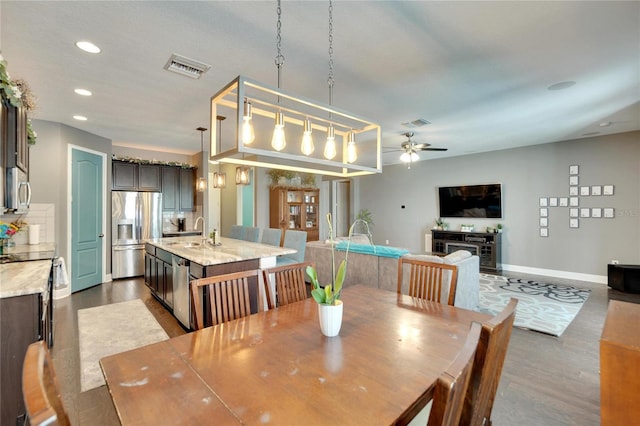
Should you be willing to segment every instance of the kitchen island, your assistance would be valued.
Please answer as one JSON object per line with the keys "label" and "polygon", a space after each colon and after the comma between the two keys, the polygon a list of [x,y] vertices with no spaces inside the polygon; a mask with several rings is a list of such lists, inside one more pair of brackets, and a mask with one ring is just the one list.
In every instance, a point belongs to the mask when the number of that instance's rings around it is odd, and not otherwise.
{"label": "kitchen island", "polygon": [[[168,308],[186,329],[192,329],[192,316],[189,289],[189,282],[194,279],[256,269],[263,269],[275,266],[277,256],[295,253],[294,249],[269,245],[222,237],[217,239],[218,245],[213,245],[204,241],[199,235],[189,237],[161,238],[147,241],[145,248],[145,282],[156,298]],[[266,300],[261,292],[251,294],[251,312],[258,312],[258,306],[266,307]]]}

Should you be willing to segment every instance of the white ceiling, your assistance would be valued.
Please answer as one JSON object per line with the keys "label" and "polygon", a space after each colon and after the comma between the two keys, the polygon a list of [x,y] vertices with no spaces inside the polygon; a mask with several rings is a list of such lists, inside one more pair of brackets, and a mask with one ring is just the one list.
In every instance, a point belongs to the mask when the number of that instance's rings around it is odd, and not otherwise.
{"label": "white ceiling", "polygon": [[[414,140],[450,149],[446,152],[422,152],[422,159],[437,158],[537,144],[640,129],[640,1],[497,2],[334,1],[334,44],[335,72],[333,105],[381,123],[384,146],[399,146],[408,130],[416,132]],[[189,154],[201,151],[199,126],[209,128],[210,97],[239,74],[273,85],[278,84],[275,64],[276,3],[263,1],[1,1],[0,49],[13,79],[24,78],[39,100],[34,118],[59,122],[111,139],[113,144]],[[282,47],[285,58],[281,88],[328,103],[328,2],[286,1],[282,5]],[[172,52],[210,64],[212,68],[198,81],[163,70]],[[77,40],[90,40],[103,49],[97,56],[84,53],[73,45]],[[432,123],[412,130],[400,124],[422,118]],[[577,84],[565,90],[548,90],[549,85],[572,80]],[[79,87],[93,91],[91,98],[80,97],[72,91]],[[398,162],[399,153],[385,154],[384,163]],[[89,117],[85,123],[72,119],[74,113]],[[607,127],[598,126],[603,122],[613,123]]]}

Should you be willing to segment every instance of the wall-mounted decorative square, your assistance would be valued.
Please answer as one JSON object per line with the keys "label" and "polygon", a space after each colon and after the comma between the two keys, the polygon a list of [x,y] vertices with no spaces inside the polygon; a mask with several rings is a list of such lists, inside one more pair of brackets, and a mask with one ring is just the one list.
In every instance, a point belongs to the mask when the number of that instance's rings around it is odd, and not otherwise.
{"label": "wall-mounted decorative square", "polygon": [[580,195],[583,196],[589,196],[590,194],[590,187],[588,186],[584,186],[580,187]]}
{"label": "wall-mounted decorative square", "polygon": [[550,207],[554,207],[558,206],[558,198],[556,197],[550,197],[549,200],[549,205]]}
{"label": "wall-mounted decorative square", "polygon": [[579,194],[579,190],[578,186],[570,186],[569,191],[569,195],[572,196],[578,196]]}
{"label": "wall-mounted decorative square", "polygon": [[569,179],[569,184],[572,185],[577,185],[579,184],[579,180],[577,175],[575,176],[570,176]]}
{"label": "wall-mounted decorative square", "polygon": [[540,208],[540,217],[548,217],[548,209],[546,208]]}
{"label": "wall-mounted decorative square", "polygon": [[570,228],[578,228],[579,226],[579,219],[575,218],[571,218],[569,221],[569,224]]}
{"label": "wall-mounted decorative square", "polygon": [[579,206],[579,198],[577,197],[570,197],[569,201],[569,205],[573,207],[575,207]]}
{"label": "wall-mounted decorative square", "polygon": [[577,208],[570,208],[569,212],[569,216],[573,218],[575,218],[579,217],[579,209]]}
{"label": "wall-mounted decorative square", "polygon": [[615,215],[614,208],[604,208],[603,210],[603,214],[604,218],[614,218]]}
{"label": "wall-mounted decorative square", "polygon": [[614,195],[614,185],[604,185],[603,188],[603,195]]}
{"label": "wall-mounted decorative square", "polygon": [[560,198],[559,199],[559,206],[563,207],[567,207],[569,202],[568,197],[562,197]]}
{"label": "wall-mounted decorative square", "polygon": [[579,171],[579,166],[577,165],[570,165],[569,168],[569,174],[572,175],[578,175]]}
{"label": "wall-mounted decorative square", "polygon": [[594,218],[601,218],[602,216],[602,208],[592,208],[591,211],[591,217]]}
{"label": "wall-mounted decorative square", "polygon": [[548,201],[546,197],[541,197],[539,200],[539,206],[542,207],[546,207],[548,205]]}
{"label": "wall-mounted decorative square", "polygon": [[540,220],[540,226],[543,227],[547,227],[548,225],[548,218],[546,217],[541,217]]}
{"label": "wall-mounted decorative square", "polygon": [[595,186],[591,186],[591,195],[594,196],[598,196],[602,195],[602,187],[599,185],[593,185]]}
{"label": "wall-mounted decorative square", "polygon": [[580,211],[580,217],[583,218],[589,218],[590,216],[590,209],[588,208],[581,208]]}
{"label": "wall-mounted decorative square", "polygon": [[548,228],[540,228],[540,237],[548,237]]}

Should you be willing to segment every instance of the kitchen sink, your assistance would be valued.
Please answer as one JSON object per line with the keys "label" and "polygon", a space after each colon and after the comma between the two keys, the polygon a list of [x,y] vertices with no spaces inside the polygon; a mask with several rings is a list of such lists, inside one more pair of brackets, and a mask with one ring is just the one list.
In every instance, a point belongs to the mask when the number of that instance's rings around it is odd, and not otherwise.
{"label": "kitchen sink", "polygon": [[184,248],[188,248],[197,247],[201,246],[201,243],[189,242],[183,245]]}

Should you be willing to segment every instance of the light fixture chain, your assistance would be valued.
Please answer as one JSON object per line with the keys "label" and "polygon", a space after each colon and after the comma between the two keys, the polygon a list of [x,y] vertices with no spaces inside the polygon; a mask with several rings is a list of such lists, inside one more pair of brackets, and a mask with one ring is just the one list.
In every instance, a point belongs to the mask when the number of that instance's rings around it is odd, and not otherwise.
{"label": "light fixture chain", "polygon": [[332,89],[335,81],[334,79],[333,66],[334,68],[333,51],[333,8],[332,1],[330,0],[329,3],[329,51],[328,49],[329,55],[329,75],[328,82],[330,90],[330,105],[332,102]]}
{"label": "light fixture chain", "polygon": [[281,42],[282,44],[281,29],[282,24],[281,21],[281,1],[279,0],[277,2],[277,40],[276,38],[277,55],[275,59],[275,63],[279,70],[284,63],[285,59],[281,52]]}

